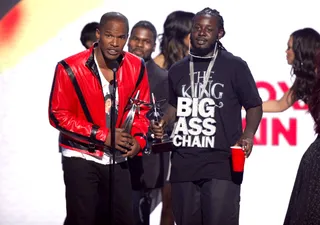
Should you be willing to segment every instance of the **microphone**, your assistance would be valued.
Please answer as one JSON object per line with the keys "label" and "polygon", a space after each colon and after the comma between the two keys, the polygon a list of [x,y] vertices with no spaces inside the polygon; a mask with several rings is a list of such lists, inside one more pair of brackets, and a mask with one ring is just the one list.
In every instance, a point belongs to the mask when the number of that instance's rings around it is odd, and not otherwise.
{"label": "microphone", "polygon": [[109,205],[111,212],[110,223],[108,224],[113,225],[115,224],[115,217],[114,206],[115,200],[114,193],[115,185],[114,187],[115,179],[115,159],[116,161],[115,155],[116,151],[115,144],[115,139],[116,127],[115,129],[116,123],[116,91],[117,89],[116,74],[118,70],[119,66],[119,64],[117,60],[113,60],[109,61],[105,60],[107,67],[113,71],[113,80],[110,81],[110,85],[112,86],[112,91],[111,98],[112,102],[111,113],[111,140],[112,158],[112,162],[110,170],[110,184],[109,182],[110,188],[110,196]]}
{"label": "microphone", "polygon": [[111,110],[111,128],[111,143],[112,161],[111,165],[110,172],[109,192],[111,197],[109,199],[110,215],[111,215],[109,219],[111,221],[107,224],[114,225],[115,223],[115,212],[114,208],[115,198],[114,193],[115,185],[114,187],[115,179],[115,154],[116,150],[115,146],[116,120],[116,91],[117,89],[116,74],[118,70],[119,66],[119,62],[116,60],[108,60],[103,51],[101,51],[102,55],[107,66],[107,67],[113,71],[113,80],[110,81],[110,85],[112,85],[112,90],[113,94],[111,94],[112,105]]}

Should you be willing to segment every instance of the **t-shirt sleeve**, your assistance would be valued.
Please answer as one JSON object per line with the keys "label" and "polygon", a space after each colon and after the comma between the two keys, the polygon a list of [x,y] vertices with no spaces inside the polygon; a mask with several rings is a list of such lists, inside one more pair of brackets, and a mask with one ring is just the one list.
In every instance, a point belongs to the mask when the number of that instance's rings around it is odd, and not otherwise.
{"label": "t-shirt sleeve", "polygon": [[175,90],[176,86],[173,79],[175,77],[173,73],[174,73],[174,71],[170,69],[168,73],[168,103],[174,107],[176,108],[177,106],[177,95]]}
{"label": "t-shirt sleeve", "polygon": [[237,69],[236,67],[235,85],[236,91],[239,101],[240,104],[246,109],[247,109],[255,107],[262,105],[262,101],[259,94],[256,84],[256,83],[246,62],[241,60],[238,64]]}

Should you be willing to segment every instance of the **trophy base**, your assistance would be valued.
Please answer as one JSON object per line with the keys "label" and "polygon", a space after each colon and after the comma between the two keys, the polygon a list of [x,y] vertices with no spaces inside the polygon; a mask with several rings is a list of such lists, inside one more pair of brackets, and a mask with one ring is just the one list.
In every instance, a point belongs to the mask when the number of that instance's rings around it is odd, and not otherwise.
{"label": "trophy base", "polygon": [[169,152],[174,150],[175,148],[175,147],[172,141],[170,140],[164,140],[166,141],[157,142],[152,144],[151,149],[152,152],[155,153]]}

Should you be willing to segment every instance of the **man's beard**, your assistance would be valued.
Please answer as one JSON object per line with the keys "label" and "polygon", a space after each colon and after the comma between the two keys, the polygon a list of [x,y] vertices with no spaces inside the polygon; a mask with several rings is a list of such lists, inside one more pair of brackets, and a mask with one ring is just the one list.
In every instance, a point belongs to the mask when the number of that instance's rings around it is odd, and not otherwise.
{"label": "man's beard", "polygon": [[148,56],[143,58],[145,62],[149,62],[147,61],[151,60],[152,56],[151,58],[151,55]]}
{"label": "man's beard", "polygon": [[142,53],[141,57],[140,55],[139,57],[144,58],[142,59],[146,62],[149,61],[152,57],[151,58],[152,54],[146,55],[148,54],[144,54],[146,53],[140,49],[136,48],[132,49],[129,49],[129,51],[130,53],[135,54],[134,52],[137,50],[141,51]]}
{"label": "man's beard", "polygon": [[196,56],[208,56],[209,53],[213,53],[214,49],[215,49],[216,41],[213,42],[209,47],[205,48],[196,48],[192,46],[195,46],[194,42],[195,42],[193,38],[191,37],[190,39],[191,43],[190,50],[191,54],[192,54]]}

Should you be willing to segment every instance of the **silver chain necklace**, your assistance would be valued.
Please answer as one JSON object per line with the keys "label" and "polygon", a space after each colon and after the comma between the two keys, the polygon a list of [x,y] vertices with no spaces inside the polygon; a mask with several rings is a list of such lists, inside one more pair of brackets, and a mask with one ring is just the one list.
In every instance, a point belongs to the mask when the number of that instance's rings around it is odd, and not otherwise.
{"label": "silver chain necklace", "polygon": [[[215,63],[218,53],[217,43],[216,42],[213,55],[209,57],[204,57],[193,55],[189,50],[190,59],[189,66],[191,89],[191,97],[194,98],[199,97],[197,98],[201,99],[204,93],[210,78],[211,71]],[[193,57],[200,58],[211,58],[210,62],[207,69],[206,74],[205,72],[204,82],[202,86],[203,87],[199,87],[199,96],[196,96],[195,93],[194,73],[194,66]]]}

